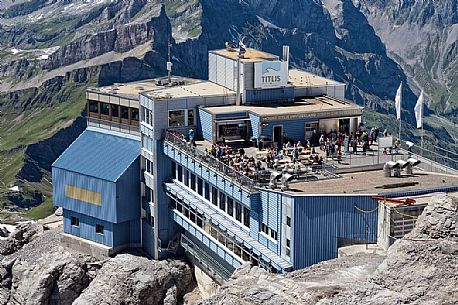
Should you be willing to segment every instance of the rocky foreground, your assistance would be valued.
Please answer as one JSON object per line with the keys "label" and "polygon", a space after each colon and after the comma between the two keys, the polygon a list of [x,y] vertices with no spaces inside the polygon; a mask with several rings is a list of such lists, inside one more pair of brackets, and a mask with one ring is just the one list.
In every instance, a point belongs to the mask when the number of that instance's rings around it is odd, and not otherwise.
{"label": "rocky foreground", "polygon": [[102,261],[90,256],[63,247],[60,242],[59,229],[46,230],[42,225],[32,223],[19,225],[16,231],[6,240],[0,240],[0,304],[79,304],[115,305],[128,304],[199,304],[203,305],[226,304],[377,304],[456,304],[458,300],[458,267],[456,263],[458,254],[458,198],[443,196],[436,197],[419,218],[415,229],[391,247],[386,256],[368,253],[362,253],[321,263],[305,269],[282,275],[269,274],[262,269],[246,265],[235,272],[231,280],[221,287],[209,298],[202,300],[197,290],[192,268],[182,260],[151,261],[138,253],[124,253]]}
{"label": "rocky foreground", "polygon": [[284,275],[272,275],[258,268],[246,267],[237,271],[230,282],[220,288],[218,293],[201,303],[207,305],[220,304],[378,304],[458,304],[458,198],[444,196],[436,197],[419,218],[415,229],[401,240],[397,241],[388,251],[386,258],[370,254],[361,254],[341,258],[323,263]]}

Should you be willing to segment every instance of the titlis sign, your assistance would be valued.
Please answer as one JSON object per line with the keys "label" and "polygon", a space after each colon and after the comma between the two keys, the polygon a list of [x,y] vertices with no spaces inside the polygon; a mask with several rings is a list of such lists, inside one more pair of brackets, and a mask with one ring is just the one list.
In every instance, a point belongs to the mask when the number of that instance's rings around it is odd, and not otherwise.
{"label": "titlis sign", "polygon": [[262,89],[269,88],[276,88],[283,87],[287,85],[288,77],[288,71],[287,62],[281,61],[262,61],[254,64],[255,73],[254,82],[254,88],[258,88]]}

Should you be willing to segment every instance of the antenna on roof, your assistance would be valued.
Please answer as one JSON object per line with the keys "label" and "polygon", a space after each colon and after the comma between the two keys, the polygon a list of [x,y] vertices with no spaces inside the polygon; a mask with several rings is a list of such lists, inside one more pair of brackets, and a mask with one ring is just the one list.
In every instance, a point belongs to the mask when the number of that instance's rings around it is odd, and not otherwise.
{"label": "antenna on roof", "polygon": [[168,59],[167,64],[168,78],[168,82],[170,86],[172,82],[171,81],[172,65],[173,65],[171,61],[171,49],[172,45],[170,40],[169,38],[168,45]]}

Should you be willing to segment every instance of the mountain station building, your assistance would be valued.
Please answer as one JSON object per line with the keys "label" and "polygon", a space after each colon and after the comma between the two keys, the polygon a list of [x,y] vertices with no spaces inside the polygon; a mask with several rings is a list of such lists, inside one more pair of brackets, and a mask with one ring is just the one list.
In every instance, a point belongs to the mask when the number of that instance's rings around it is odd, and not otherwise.
{"label": "mountain station building", "polygon": [[[345,99],[345,84],[289,67],[289,51],[285,46],[281,57],[253,49],[234,48],[229,45],[225,49],[208,52],[208,80],[172,77],[87,89],[88,128],[52,165],[54,204],[63,208],[65,239],[88,243],[109,255],[128,247],[142,248],[152,259],[160,259],[186,253],[192,262],[218,278],[227,279],[234,270],[247,261],[273,272],[284,272],[302,268],[337,256],[339,246],[347,243],[377,242],[377,212],[378,202],[372,198],[375,194],[393,197],[423,194],[446,189],[442,181],[447,178],[447,187],[458,184],[458,179],[434,175],[407,178],[412,183],[390,187],[389,191],[379,186],[394,183],[379,171],[369,173],[338,174],[334,165],[327,162],[310,162],[309,156],[315,153],[314,143],[320,133],[354,133],[360,126],[363,108]],[[269,148],[283,147],[285,156],[290,155],[288,141],[301,153],[291,164],[282,159],[269,167]]]}

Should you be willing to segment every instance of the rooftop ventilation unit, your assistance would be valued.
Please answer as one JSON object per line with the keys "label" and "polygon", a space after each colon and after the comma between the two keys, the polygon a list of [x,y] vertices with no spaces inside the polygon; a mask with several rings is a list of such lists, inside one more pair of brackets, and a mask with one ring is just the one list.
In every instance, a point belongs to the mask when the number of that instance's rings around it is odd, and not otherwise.
{"label": "rooftop ventilation unit", "polygon": [[277,180],[281,178],[283,173],[275,171],[271,173],[270,178],[269,184],[269,188],[274,189],[277,187]]}
{"label": "rooftop ventilation unit", "polygon": [[285,191],[289,190],[289,182],[293,180],[294,176],[290,174],[286,173],[287,174],[283,174],[281,178],[282,185],[281,186],[281,191]]}
{"label": "rooftop ventilation unit", "polygon": [[386,177],[390,177],[394,176],[399,177],[400,175],[400,164],[396,162],[392,161],[387,161],[389,162],[386,162],[383,169],[384,171],[384,176]]}
{"label": "rooftop ventilation unit", "polygon": [[421,161],[413,158],[408,158],[406,162],[407,162],[406,173],[406,174],[411,175],[413,174],[413,167],[416,166],[421,163]]}

